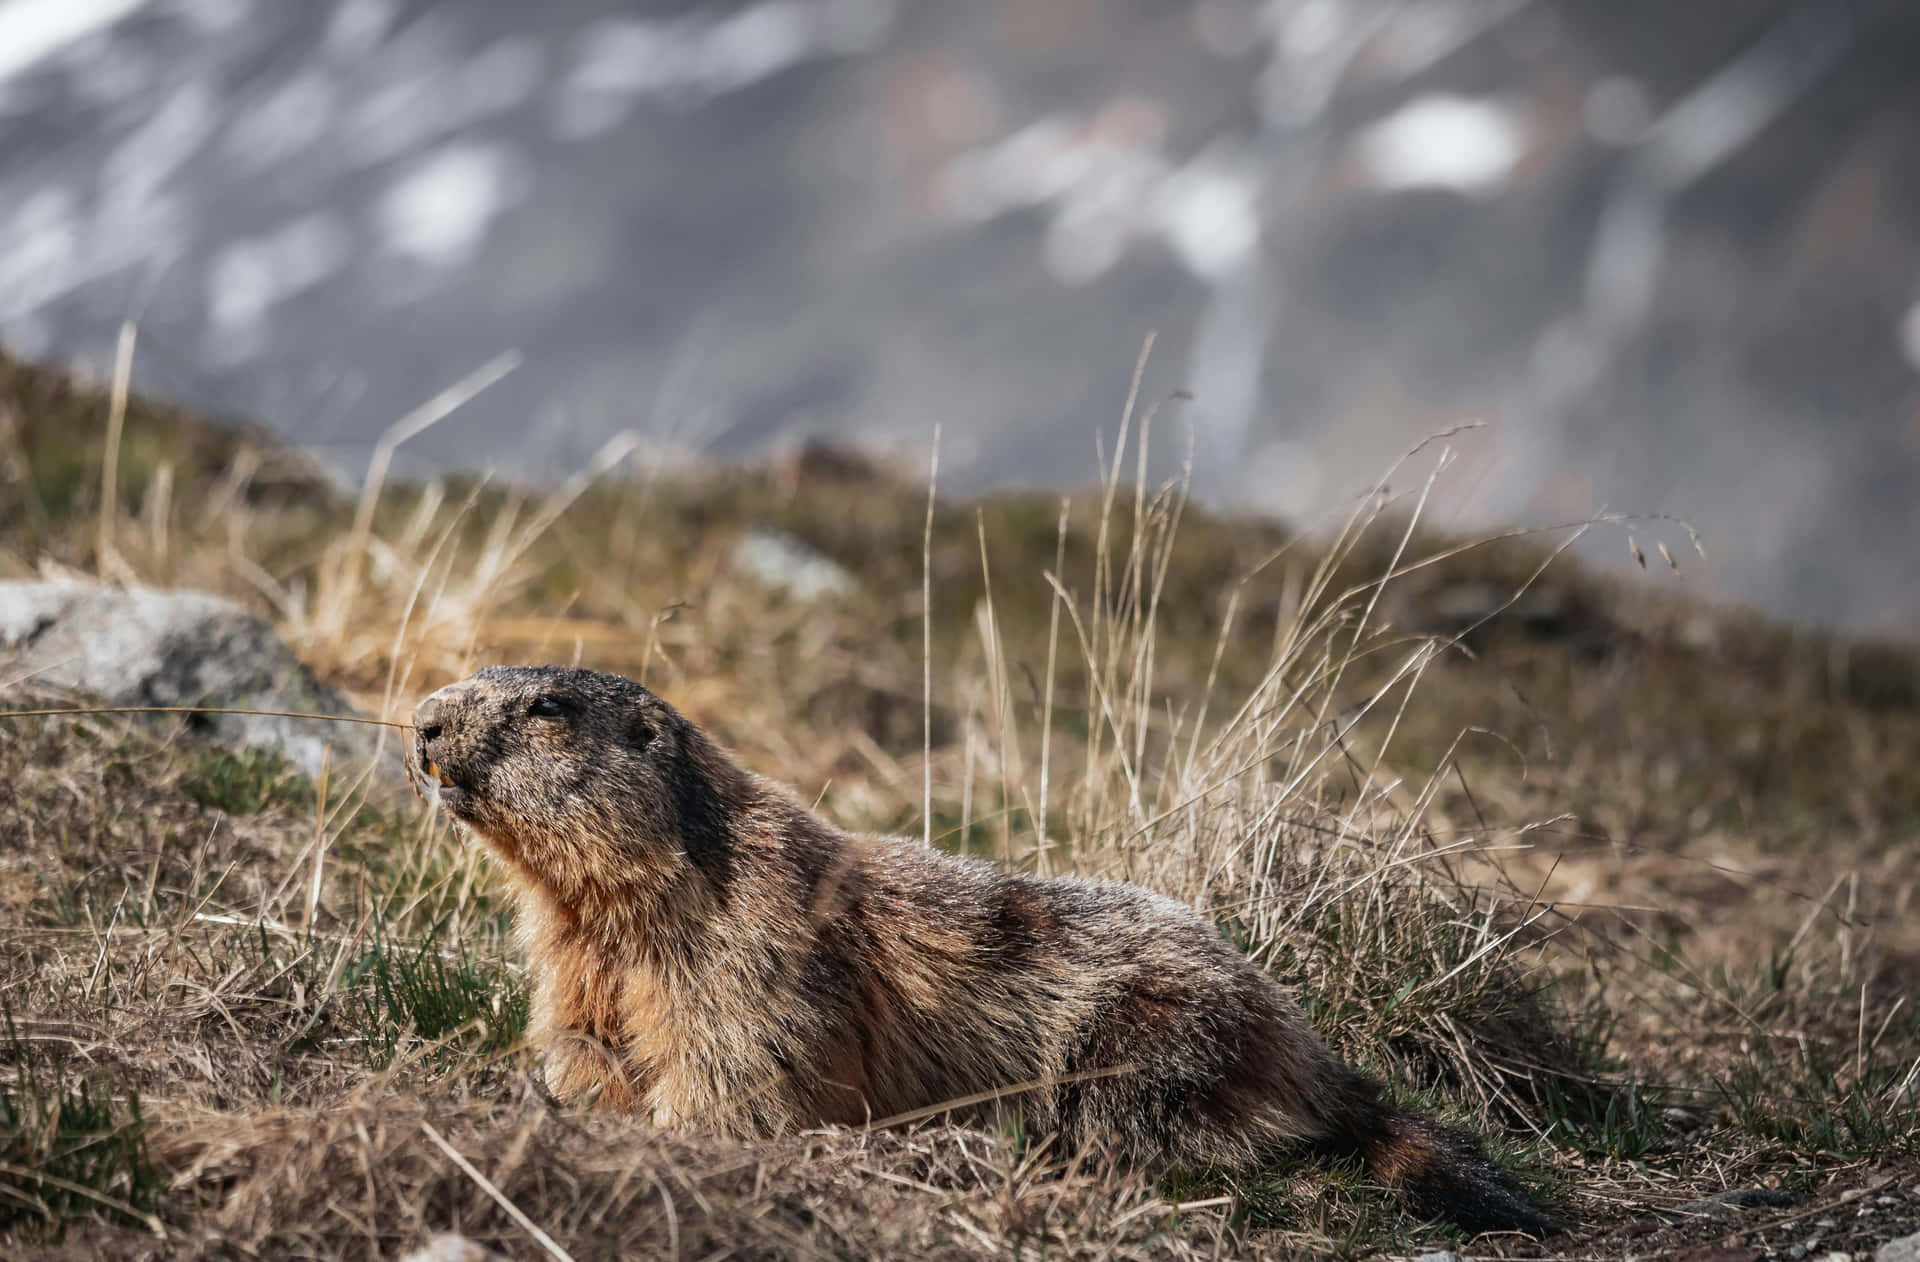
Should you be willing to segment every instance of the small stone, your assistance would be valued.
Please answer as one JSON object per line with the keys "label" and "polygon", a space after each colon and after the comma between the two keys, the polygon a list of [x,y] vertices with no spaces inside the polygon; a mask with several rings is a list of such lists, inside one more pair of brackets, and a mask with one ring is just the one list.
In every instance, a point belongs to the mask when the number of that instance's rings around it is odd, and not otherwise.
{"label": "small stone", "polygon": [[1893,1240],[1882,1245],[1875,1254],[1875,1262],[1920,1262],[1920,1232]]}
{"label": "small stone", "polygon": [[856,592],[860,584],[851,572],[804,541],[788,533],[759,529],[743,537],[733,551],[733,566],[767,588],[784,593],[803,602],[827,596],[844,597]]}
{"label": "small stone", "polygon": [[1857,1200],[1867,1195],[1869,1189],[1861,1188],[1846,1189],[1841,1193],[1839,1199],[1841,1203],[1849,1203]]}
{"label": "small stone", "polygon": [[502,1256],[488,1249],[471,1239],[456,1233],[443,1233],[432,1238],[423,1246],[406,1255],[401,1262],[505,1262]]}
{"label": "small stone", "polygon": [[1413,1262],[1466,1262],[1462,1255],[1450,1250],[1435,1250],[1417,1256]]}
{"label": "small stone", "polygon": [[1807,1245],[1803,1244],[1795,1244],[1789,1250],[1789,1257],[1793,1259],[1804,1259],[1808,1254],[1809,1250]]}
{"label": "small stone", "polygon": [[1812,1225],[1816,1228],[1823,1230],[1831,1230],[1838,1226],[1837,1221],[1831,1218],[1822,1218],[1814,1221]]}

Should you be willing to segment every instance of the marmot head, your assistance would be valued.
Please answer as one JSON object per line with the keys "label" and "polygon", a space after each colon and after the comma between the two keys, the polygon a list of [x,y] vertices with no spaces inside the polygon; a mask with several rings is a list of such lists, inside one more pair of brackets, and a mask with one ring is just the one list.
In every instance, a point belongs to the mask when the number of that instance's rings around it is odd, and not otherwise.
{"label": "marmot head", "polygon": [[730,832],[723,802],[730,788],[727,761],[693,724],[643,686],[619,676],[561,667],[492,667],[431,694],[416,707],[409,770],[448,810],[512,865],[568,902],[658,879],[688,864],[713,876],[723,876]]}

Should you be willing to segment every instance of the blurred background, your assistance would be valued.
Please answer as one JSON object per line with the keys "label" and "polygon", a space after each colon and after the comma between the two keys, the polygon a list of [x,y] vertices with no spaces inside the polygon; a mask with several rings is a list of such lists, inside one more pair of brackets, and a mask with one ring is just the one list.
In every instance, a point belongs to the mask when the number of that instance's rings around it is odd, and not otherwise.
{"label": "blurred background", "polygon": [[[745,458],[811,436],[858,444],[919,466],[939,424],[942,489],[1086,483],[1096,475],[1096,434],[1111,443],[1144,338],[1157,331],[1145,397],[1192,392],[1155,422],[1162,473],[1188,458],[1202,500],[1307,522],[1342,507],[1423,436],[1470,421],[1437,520],[1466,530],[1615,511],[1680,514],[1700,527],[1712,564],[1689,576],[1713,593],[1809,622],[1904,633],[1920,620],[1920,6],[1904,0],[761,0],[691,3],[334,0],[0,0],[0,342],[19,354],[107,368],[122,321],[138,324],[137,385],[225,416],[263,421],[353,479],[392,422],[508,351],[519,367],[403,448],[402,470],[484,467],[532,478],[580,469],[612,435],[637,430],[653,457]],[[1619,535],[1598,541],[1609,565],[1632,568]]]}

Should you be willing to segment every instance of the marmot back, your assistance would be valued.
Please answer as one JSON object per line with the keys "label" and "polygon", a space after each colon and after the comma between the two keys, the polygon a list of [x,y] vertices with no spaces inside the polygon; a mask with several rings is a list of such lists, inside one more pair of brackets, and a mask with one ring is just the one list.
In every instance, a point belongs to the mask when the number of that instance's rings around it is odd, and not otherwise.
{"label": "marmot back", "polygon": [[410,770],[438,784],[439,801],[505,863],[519,894],[518,931],[535,977],[534,1035],[546,1048],[549,1085],[658,1122],[755,1134],[833,1123],[861,1124],[953,1106],[961,1112],[1016,1106],[1035,1129],[1140,1159],[1243,1168],[1312,1150],[1354,1154],[1422,1211],[1476,1230],[1556,1231],[1469,1137],[1385,1104],[1378,1085],[1334,1057],[1288,992],[1255,968],[1191,908],[1133,886],[1069,878],[1037,879],[931,850],[914,840],[849,836],[811,814],[787,789],[748,772],[674,709],[632,680],[578,669],[494,667],[431,695],[417,708]]}

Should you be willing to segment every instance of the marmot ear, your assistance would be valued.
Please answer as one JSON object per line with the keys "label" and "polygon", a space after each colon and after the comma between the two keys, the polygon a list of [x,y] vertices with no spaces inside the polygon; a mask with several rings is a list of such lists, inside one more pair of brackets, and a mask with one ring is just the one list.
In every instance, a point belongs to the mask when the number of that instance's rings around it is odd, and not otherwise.
{"label": "marmot ear", "polygon": [[656,738],[656,726],[653,718],[644,706],[634,712],[629,721],[628,728],[628,739],[635,750],[645,750]]}

